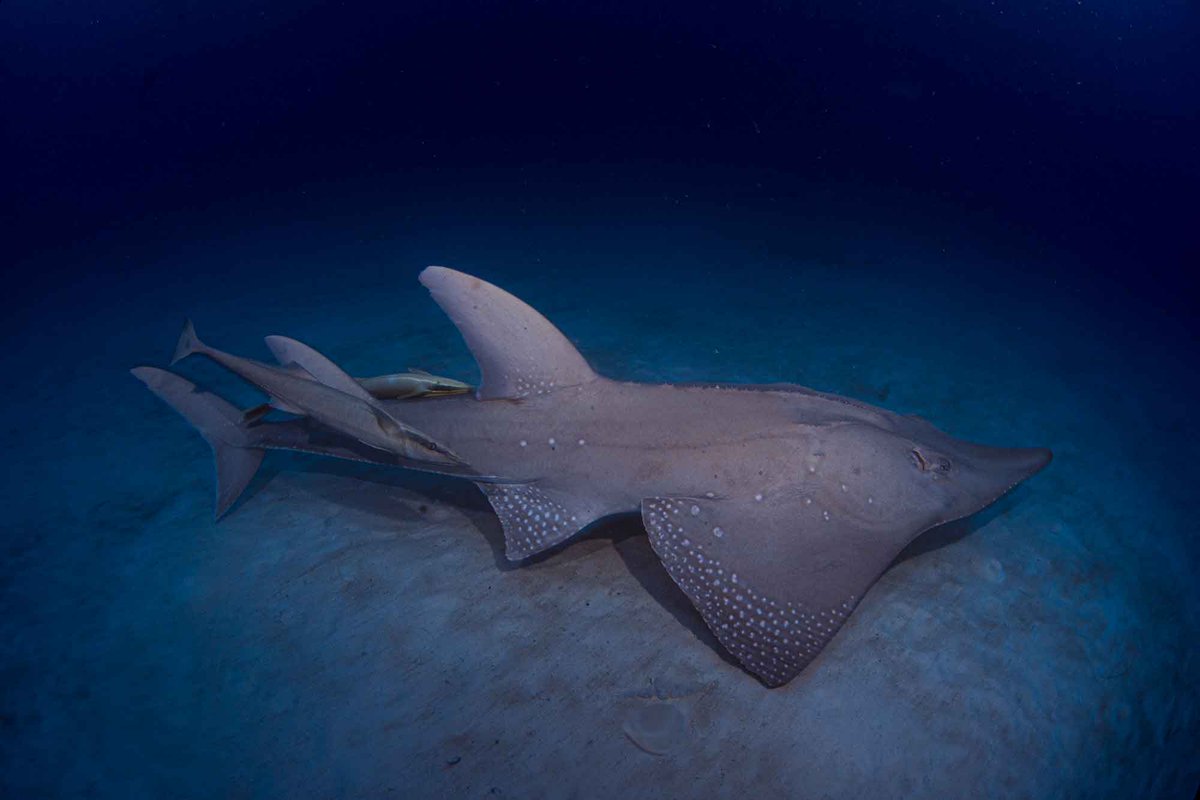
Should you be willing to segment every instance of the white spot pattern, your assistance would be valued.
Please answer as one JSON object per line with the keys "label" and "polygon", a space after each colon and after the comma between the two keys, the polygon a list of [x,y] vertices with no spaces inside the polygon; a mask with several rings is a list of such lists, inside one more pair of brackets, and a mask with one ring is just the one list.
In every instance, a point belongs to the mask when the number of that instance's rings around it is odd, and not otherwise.
{"label": "white spot pattern", "polygon": [[[851,596],[838,607],[815,608],[759,594],[734,572],[727,572],[724,564],[701,544],[687,537],[685,528],[672,515],[678,513],[680,502],[671,498],[650,498],[642,503],[643,520],[653,547],[675,582],[683,589],[723,646],[741,662],[743,666],[770,687],[783,685],[797,675],[821,650],[835,634],[855,606],[858,598]],[[712,531],[719,539],[725,531],[718,526]]]}
{"label": "white spot pattern", "polygon": [[510,560],[519,560],[543,551],[564,541],[577,532],[586,522],[577,522],[578,514],[573,514],[564,506],[536,487],[526,485],[478,484],[488,498],[503,527],[506,543],[506,557]]}
{"label": "white spot pattern", "polygon": [[[546,394],[555,389],[555,381],[542,378],[532,377],[521,374],[515,376],[514,385],[515,391],[514,396],[534,396]],[[508,380],[510,376],[504,375],[505,379]]]}

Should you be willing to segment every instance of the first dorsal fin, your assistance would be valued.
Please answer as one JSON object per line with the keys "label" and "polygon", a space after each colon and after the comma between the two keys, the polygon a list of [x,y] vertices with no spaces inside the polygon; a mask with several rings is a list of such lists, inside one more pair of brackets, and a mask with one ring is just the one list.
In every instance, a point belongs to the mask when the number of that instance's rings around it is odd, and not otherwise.
{"label": "first dorsal fin", "polygon": [[286,367],[292,365],[298,367],[318,382],[374,405],[376,400],[352,377],[345,372],[328,358],[311,347],[294,339],[278,335],[270,335],[265,338],[267,346],[280,364]]}
{"label": "first dorsal fin", "polygon": [[480,367],[482,381],[476,393],[479,399],[517,398],[546,393],[555,389],[587,383],[597,377],[580,353],[552,323],[524,302],[499,288],[478,278],[443,267],[430,266],[421,273],[420,280],[459,330]]}

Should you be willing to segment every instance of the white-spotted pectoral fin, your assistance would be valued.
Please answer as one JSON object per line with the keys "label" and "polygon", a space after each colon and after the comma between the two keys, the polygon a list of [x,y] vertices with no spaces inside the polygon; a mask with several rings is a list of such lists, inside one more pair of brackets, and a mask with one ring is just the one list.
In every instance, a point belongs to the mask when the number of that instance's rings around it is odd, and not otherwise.
{"label": "white-spotted pectoral fin", "polygon": [[642,500],[642,517],[652,545],[674,581],[685,592],[723,646],[767,686],[777,687],[793,679],[831,640],[861,598],[899,550],[891,536],[879,536],[845,522],[839,522],[798,499],[774,501],[658,497]]}
{"label": "white-spotted pectoral fin", "polygon": [[476,483],[488,499],[500,521],[505,535],[506,558],[511,561],[519,561],[547,550],[567,540],[604,514],[587,502],[579,500],[563,492],[527,484]]}

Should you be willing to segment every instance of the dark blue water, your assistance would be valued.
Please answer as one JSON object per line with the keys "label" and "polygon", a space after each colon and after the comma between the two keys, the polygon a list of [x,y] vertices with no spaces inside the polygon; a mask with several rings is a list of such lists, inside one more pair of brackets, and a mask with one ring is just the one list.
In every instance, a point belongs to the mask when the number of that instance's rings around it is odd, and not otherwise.
{"label": "dark blue water", "polygon": [[[1191,797],[1200,779],[1200,602],[1195,514],[1197,365],[1194,281],[1200,175],[1200,8],[1189,2],[1024,5],[741,3],[38,3],[0,2],[0,223],[3,229],[3,443],[8,451],[0,579],[0,794],[13,797],[822,796]],[[186,315],[217,346],[263,358],[262,335],[282,332],[313,344],[356,375],[420,367],[473,381],[478,373],[456,333],[415,280],[425,264],[448,264],[506,287],[554,320],[601,373],[628,380],[792,381],[928,418],[965,439],[1053,448],[1052,466],[973,522],[918,540],[877,586],[822,657],[788,688],[769,692],[728,661],[655,559],[635,521],[615,522],[530,568],[508,568],[496,519],[470,483],[274,454],[229,518],[213,523],[210,454],[200,438],[126,373],[138,363],[164,366]],[[686,735],[666,757],[643,754],[622,732],[632,708],[654,696],[687,712]],[[183,364],[181,372],[248,406],[258,395],[209,365]]]}

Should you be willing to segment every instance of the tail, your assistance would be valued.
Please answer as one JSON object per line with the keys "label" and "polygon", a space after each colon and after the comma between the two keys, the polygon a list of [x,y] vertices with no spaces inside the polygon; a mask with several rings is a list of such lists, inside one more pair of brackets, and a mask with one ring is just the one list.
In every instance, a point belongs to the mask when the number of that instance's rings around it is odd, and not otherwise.
{"label": "tail", "polygon": [[188,318],[178,340],[174,354],[170,363],[174,364],[192,354],[203,351],[205,347],[197,335],[192,321]]}
{"label": "tail", "polygon": [[[243,413],[220,397],[198,389],[195,384],[166,370],[145,366],[132,369],[131,373],[194,426],[214,450],[217,479],[215,518],[221,518],[243,492],[261,464],[265,451],[253,445],[253,440],[246,430]],[[189,320],[185,328],[176,353],[176,360],[194,351],[199,343]]]}

